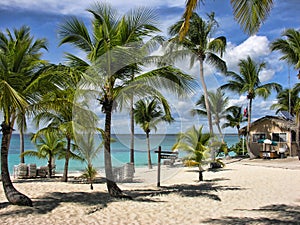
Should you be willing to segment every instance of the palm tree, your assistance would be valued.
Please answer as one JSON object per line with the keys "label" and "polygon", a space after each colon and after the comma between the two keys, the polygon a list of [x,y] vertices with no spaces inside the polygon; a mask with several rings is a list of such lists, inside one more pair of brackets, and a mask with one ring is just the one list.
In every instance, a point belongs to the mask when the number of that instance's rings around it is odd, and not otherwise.
{"label": "palm tree", "polygon": [[202,133],[202,130],[203,126],[202,126],[198,129],[197,130],[194,126],[190,128],[184,133],[179,134],[177,141],[172,148],[173,150],[177,149],[178,150],[182,150],[188,153],[188,154],[184,159],[184,163],[189,166],[193,166],[197,165],[199,169],[199,181],[203,181],[203,170],[202,166],[204,162],[204,160],[208,158],[209,156],[209,147],[208,147],[211,136],[209,133]]}
{"label": "palm tree", "polygon": [[300,32],[294,29],[286,29],[282,34],[283,37],[286,37],[286,39],[282,38],[276,40],[271,43],[271,48],[272,52],[277,50],[279,51],[284,55],[279,59],[284,60],[289,64],[294,65],[295,69],[300,69]]}
{"label": "palm tree", "polygon": [[[273,51],[278,50],[284,55],[279,59],[284,60],[289,64],[294,65],[294,69],[300,69],[300,32],[294,29],[288,29],[283,32],[282,36],[286,36],[286,39],[280,38],[282,39],[278,39],[271,43],[271,50]],[[296,142],[299,150],[299,145],[300,120],[299,107],[298,103],[296,103],[295,108],[295,112],[297,125],[298,129],[297,128]],[[300,78],[300,70],[299,70],[298,79]],[[300,150],[299,152],[299,160],[300,158]]]}
{"label": "palm tree", "polygon": [[277,92],[281,90],[281,85],[274,83],[269,83],[262,85],[259,78],[260,73],[265,66],[265,63],[257,63],[248,56],[247,59],[240,60],[239,64],[240,71],[240,75],[233,72],[228,72],[227,75],[232,78],[228,83],[221,86],[222,89],[228,89],[232,91],[238,92],[240,94],[247,93],[247,98],[249,101],[248,114],[247,137],[247,150],[251,158],[254,158],[255,156],[251,151],[249,147],[249,132],[251,123],[252,103],[253,99],[257,96],[261,96],[265,99],[271,94],[271,90],[276,90]]}
{"label": "palm tree", "polygon": [[[260,1],[259,4],[253,0],[230,0],[231,4],[233,8],[233,13],[234,17],[240,25],[242,27],[243,31],[251,35],[255,34],[259,29],[262,23],[265,21],[269,14],[273,5],[273,0],[268,0]],[[182,40],[188,31],[190,24],[190,19],[192,16],[193,12],[197,6],[199,2],[205,2],[202,0],[186,0],[186,6],[184,14],[183,13],[184,22],[181,27],[180,32],[180,36]]]}
{"label": "palm tree", "polygon": [[145,100],[140,100],[135,104],[134,113],[135,122],[140,125],[143,130],[146,134],[148,155],[148,168],[152,170],[151,156],[150,149],[150,139],[149,135],[152,129],[156,130],[157,129],[156,125],[160,122],[165,121],[170,123],[170,122],[174,121],[169,112],[169,106],[165,105],[167,108],[164,113],[156,99],[152,99],[151,101],[149,100],[143,101]]}
{"label": "palm tree", "polygon": [[41,49],[47,49],[45,39],[34,39],[30,34],[30,28],[24,26],[19,29],[16,29],[12,32],[7,29],[6,33],[0,32],[0,109],[4,116],[1,126],[2,135],[1,150],[1,173],[3,186],[6,197],[10,203],[20,205],[32,206],[32,201],[26,196],[17,191],[14,187],[10,179],[8,168],[8,163],[7,159],[11,136],[14,129],[13,128],[18,113],[24,114],[28,104],[27,99],[23,93],[37,78],[33,76],[33,72],[41,65]]}
{"label": "palm tree", "polygon": [[[191,17],[190,23],[190,27],[185,38],[180,42],[178,34],[183,23],[183,19],[179,21],[168,29],[171,36],[177,35],[173,38],[169,40],[170,44],[167,47],[167,53],[174,54],[176,56],[170,56],[176,58],[190,56],[190,66],[192,67],[197,60],[200,66],[200,79],[204,94],[205,104],[209,126],[210,133],[213,134],[213,128],[207,89],[206,83],[204,77],[204,61],[205,61],[215,66],[223,72],[227,71],[226,64],[218,55],[219,53],[221,57],[226,47],[226,39],[223,35],[214,39],[211,38],[212,33],[217,25],[213,12],[209,17],[209,20],[207,21],[202,20],[199,14],[193,13]],[[177,48],[175,52],[174,51],[175,46],[173,45],[177,45]]]}
{"label": "palm tree", "polygon": [[[110,141],[111,139],[111,120],[113,109],[116,109],[116,99],[121,93],[125,93],[124,89],[130,90],[129,93],[134,93],[131,79],[131,73],[128,73],[128,65],[139,62],[141,51],[137,47],[142,44],[142,38],[149,36],[154,32],[159,31],[153,24],[157,15],[153,11],[146,8],[141,8],[133,10],[121,17],[119,17],[116,11],[107,4],[96,3],[93,8],[88,10],[93,16],[93,34],[90,35],[84,23],[75,18],[68,21],[60,27],[59,32],[61,40],[60,44],[69,43],[86,53],[87,62],[71,54],[66,55],[74,66],[76,65],[83,69],[91,78],[86,80],[92,80],[99,93],[99,101],[102,106],[102,111],[105,115],[104,134],[104,145],[105,167],[107,186],[110,195],[116,197],[124,197],[123,193],[114,181],[112,172],[111,151]],[[157,87],[168,86],[179,93],[184,89],[180,88],[191,82],[177,70],[166,67],[162,69],[167,72],[161,74],[159,70],[150,73],[146,73],[144,77],[139,77],[135,87],[142,86],[145,84]],[[158,78],[154,83],[149,79],[155,75],[163,76],[168,82],[158,82]],[[172,80],[173,86],[169,85]]]}
{"label": "palm tree", "polygon": [[244,116],[242,112],[242,107],[236,106],[232,106],[226,109],[227,113],[226,118],[225,118],[227,122],[225,122],[222,126],[222,128],[230,127],[238,129],[237,130],[237,132],[240,140],[240,136],[239,132],[240,126],[242,123],[247,121],[247,120]]}
{"label": "palm tree", "polygon": [[67,182],[68,178],[68,170],[69,160],[72,154],[71,149],[72,145],[72,141],[74,138],[74,133],[73,128],[74,124],[72,111],[74,107],[74,102],[73,104],[75,89],[71,88],[68,89],[50,92],[47,94],[45,94],[35,107],[40,110],[36,110],[34,119],[33,120],[38,127],[42,122],[47,124],[46,130],[50,129],[60,133],[65,136],[67,144],[66,149],[64,170],[63,174],[62,181]]}
{"label": "palm tree", "polygon": [[[82,176],[87,179],[90,184],[91,191],[92,189],[93,191],[93,183],[95,179],[97,174],[97,170],[94,167],[92,161],[94,159],[98,156],[97,155],[103,147],[103,142],[98,145],[96,145],[95,141],[95,137],[93,132],[89,132],[91,133],[82,134],[77,136],[76,138],[76,142],[78,145],[78,149],[82,158],[84,159],[87,165],[87,166]],[[103,133],[103,131],[100,132]]]}
{"label": "palm tree", "polygon": [[62,138],[64,138],[59,134],[51,130],[51,131],[47,130],[49,131],[43,133],[43,134],[39,132],[37,134],[33,135],[32,140],[35,144],[37,148],[37,151],[32,150],[28,150],[26,151],[21,155],[26,156],[31,156],[36,157],[42,159],[48,159],[48,177],[51,178],[52,176],[52,170],[54,165],[52,165],[56,157],[60,158],[64,155],[65,151],[65,143]]}
{"label": "palm tree", "polygon": [[300,88],[299,84],[296,84],[294,88],[291,89],[287,88],[281,91],[277,94],[277,102],[271,105],[270,109],[274,110],[275,108],[276,110],[276,114],[280,112],[281,111],[287,111],[291,113],[291,115],[296,116],[295,107],[299,98],[298,96],[300,91],[299,86]]}
{"label": "palm tree", "polygon": [[[212,115],[213,123],[217,126],[221,140],[224,142],[223,134],[222,131],[221,126],[220,124],[222,119],[226,118],[227,112],[228,101],[229,101],[228,97],[224,97],[226,96],[220,88],[215,91],[216,92],[210,91],[209,90],[208,95],[210,110]],[[200,99],[196,102],[196,106],[197,106],[201,107],[192,110],[192,115],[198,114],[199,115],[207,115],[207,111],[206,108],[204,95],[201,95]]]}

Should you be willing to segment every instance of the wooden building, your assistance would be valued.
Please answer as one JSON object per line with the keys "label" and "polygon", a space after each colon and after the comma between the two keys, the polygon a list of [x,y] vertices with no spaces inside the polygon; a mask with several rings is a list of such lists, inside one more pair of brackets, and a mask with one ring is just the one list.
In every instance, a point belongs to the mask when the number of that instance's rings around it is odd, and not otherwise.
{"label": "wooden building", "polygon": [[[264,152],[268,152],[273,156],[269,158],[279,157],[284,150],[284,156],[297,156],[296,131],[296,125],[294,121],[288,118],[279,116],[265,116],[251,123],[249,135],[250,141],[250,147],[253,153],[257,156],[264,156]],[[246,135],[247,125],[239,130],[241,135]],[[265,139],[271,140],[273,144],[266,144],[262,143],[262,140],[267,140]]]}

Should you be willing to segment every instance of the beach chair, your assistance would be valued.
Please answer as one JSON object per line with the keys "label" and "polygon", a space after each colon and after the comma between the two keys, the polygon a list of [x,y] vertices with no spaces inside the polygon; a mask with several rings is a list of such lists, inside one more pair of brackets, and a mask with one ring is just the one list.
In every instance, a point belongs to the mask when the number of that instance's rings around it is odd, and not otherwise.
{"label": "beach chair", "polygon": [[37,168],[36,164],[28,164],[28,177],[31,178],[35,178],[37,175]]}
{"label": "beach chair", "polygon": [[124,178],[122,182],[131,182],[133,181],[134,173],[134,167],[133,163],[128,163],[123,166],[124,172]]}
{"label": "beach chair", "polygon": [[28,168],[26,164],[24,163],[22,163],[20,164],[15,167],[14,167],[16,175],[13,177],[20,178],[27,178],[28,174]]}

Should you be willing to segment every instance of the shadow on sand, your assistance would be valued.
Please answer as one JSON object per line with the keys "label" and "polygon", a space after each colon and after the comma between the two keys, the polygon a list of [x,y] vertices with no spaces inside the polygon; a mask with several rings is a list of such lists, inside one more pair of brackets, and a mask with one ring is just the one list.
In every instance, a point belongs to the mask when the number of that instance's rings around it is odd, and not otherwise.
{"label": "shadow on sand", "polygon": [[[32,199],[33,203],[33,207],[21,207],[15,208],[6,212],[0,212],[0,216],[26,215],[31,214],[46,214],[52,211],[62,203],[66,202],[71,203],[77,203],[88,208],[87,215],[107,207],[108,203],[119,201],[125,201],[120,199],[110,197],[107,192],[94,192],[90,193],[84,192],[51,192],[39,197],[39,198]],[[187,184],[168,186],[163,186],[159,188],[150,189],[141,189],[126,191],[123,192],[132,197],[132,201],[157,202],[161,202],[160,198],[154,198],[161,195],[167,195],[175,193],[184,197],[202,197],[211,199],[217,201],[221,201],[218,195],[218,191],[242,190],[240,187],[221,186],[216,183],[221,179],[211,180],[206,182],[193,184]],[[0,203],[0,209],[6,208],[10,204],[9,203]]]}
{"label": "shadow on sand", "polygon": [[255,216],[255,218],[249,217],[225,217],[218,219],[210,219],[202,222],[205,223],[219,225],[235,224],[236,225],[250,225],[254,224],[269,225],[274,225],[272,224],[281,225],[293,225],[291,224],[300,225],[300,206],[293,206],[282,204],[277,205],[273,204],[275,205],[270,205],[259,208],[260,209],[244,210],[245,211],[255,212],[260,216]]}

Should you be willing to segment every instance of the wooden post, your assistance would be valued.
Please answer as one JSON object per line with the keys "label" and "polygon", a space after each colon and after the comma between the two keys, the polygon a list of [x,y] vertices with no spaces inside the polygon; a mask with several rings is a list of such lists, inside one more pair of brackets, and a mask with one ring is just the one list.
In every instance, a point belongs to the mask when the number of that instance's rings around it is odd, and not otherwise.
{"label": "wooden post", "polygon": [[161,159],[161,146],[159,146],[158,151],[158,165],[157,180],[157,187],[160,187],[160,171],[161,167],[160,169]]}

